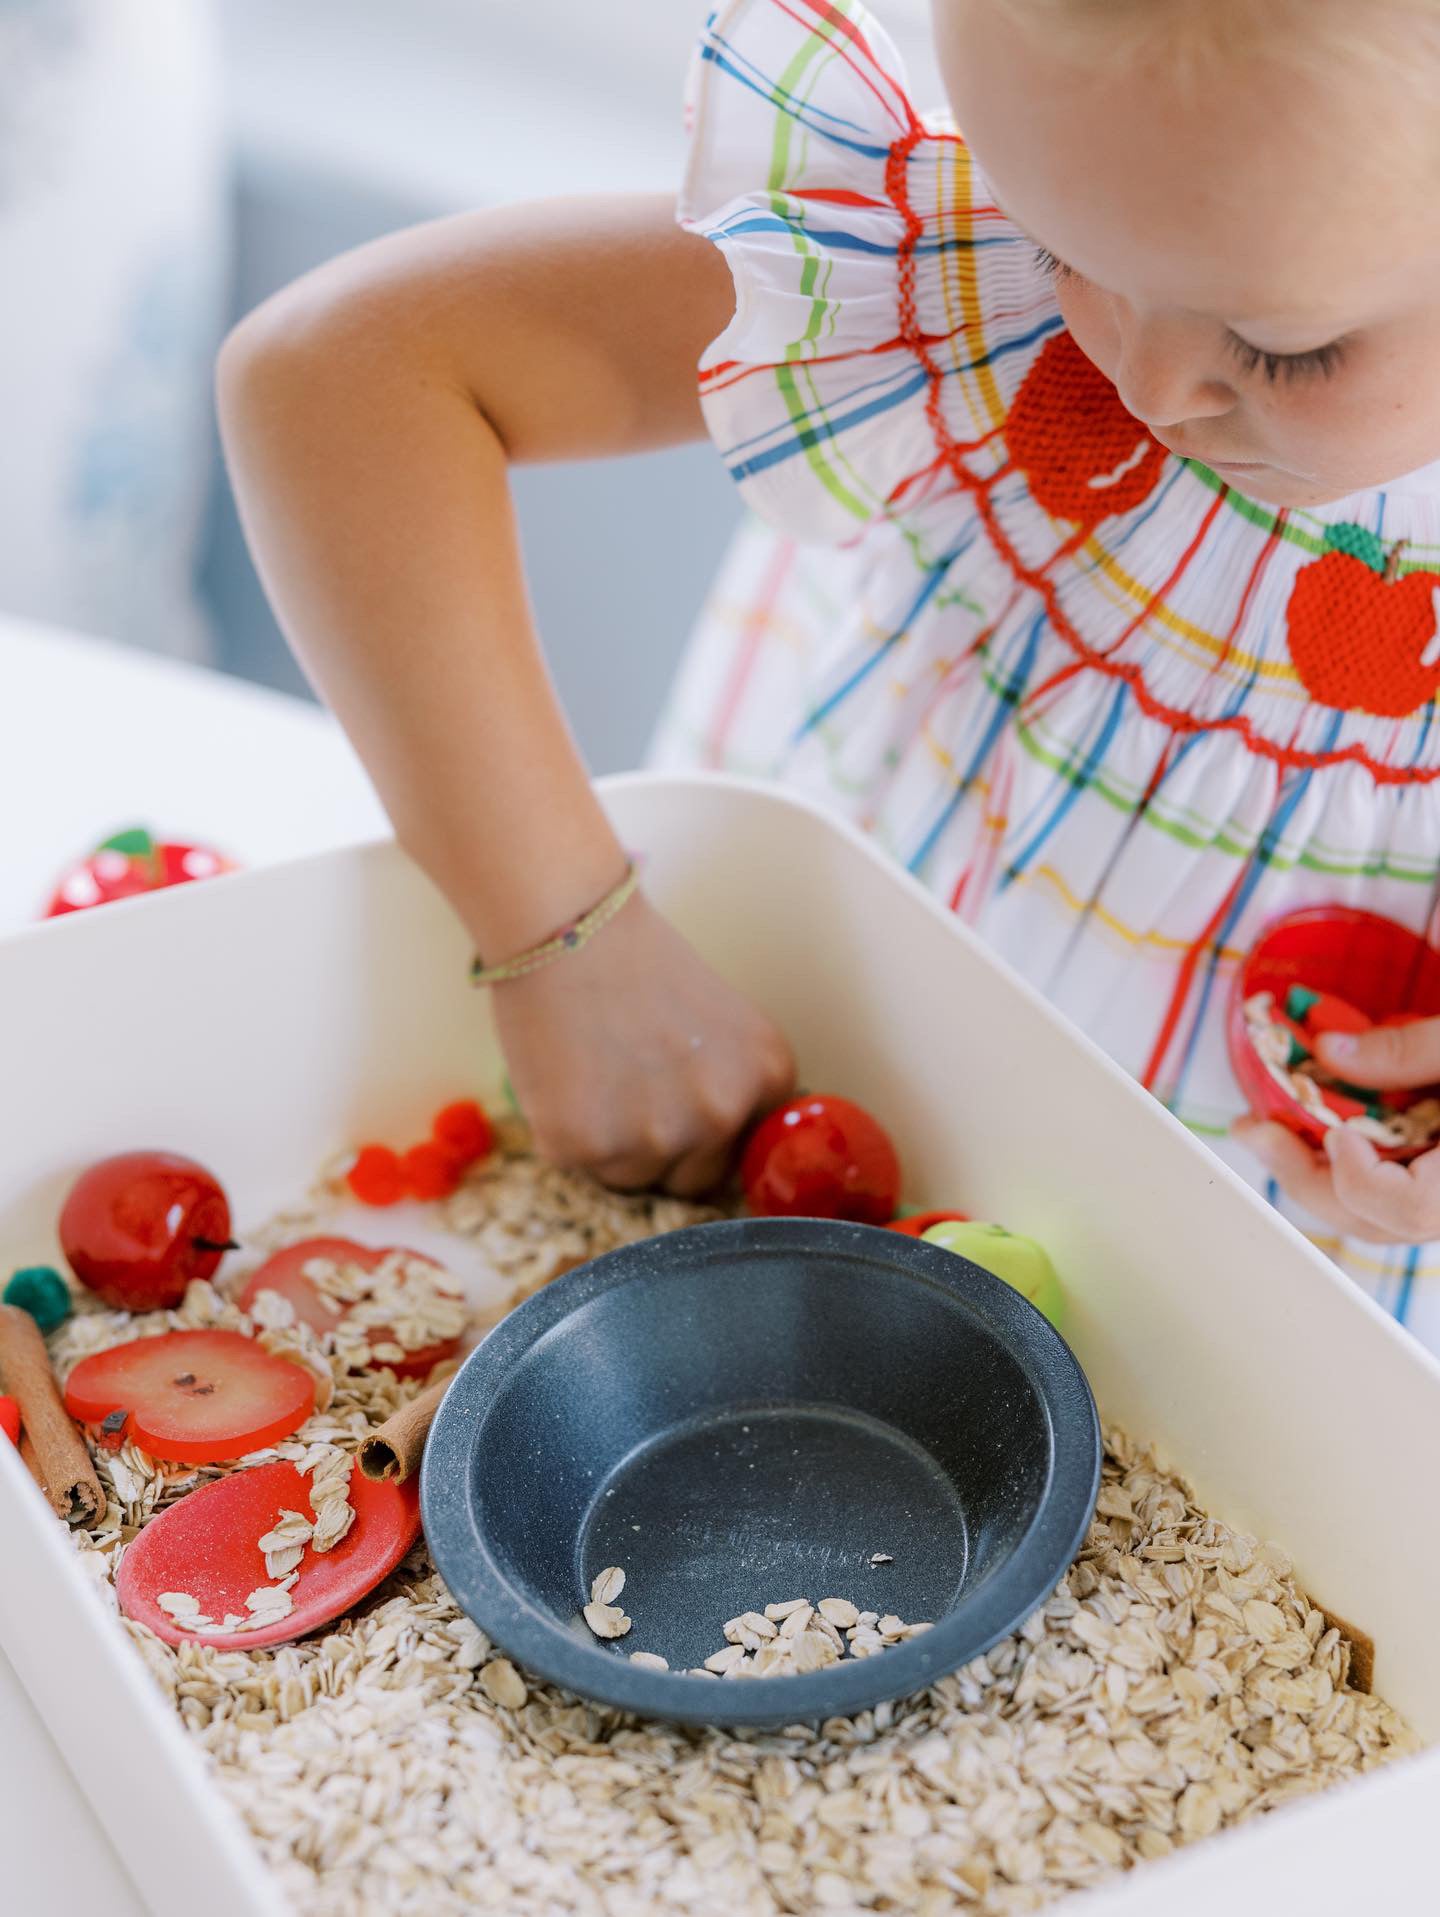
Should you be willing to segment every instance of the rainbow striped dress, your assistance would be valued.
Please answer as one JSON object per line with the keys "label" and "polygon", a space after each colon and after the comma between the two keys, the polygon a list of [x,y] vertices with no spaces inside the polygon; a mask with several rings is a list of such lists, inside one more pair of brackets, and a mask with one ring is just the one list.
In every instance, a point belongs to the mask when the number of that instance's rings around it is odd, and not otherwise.
{"label": "rainbow striped dress", "polygon": [[[1154,442],[1070,340],[1034,246],[1000,212],[964,143],[945,119],[917,114],[889,39],[853,0],[731,0],[709,20],[692,73],[690,165],[680,217],[723,248],[736,279],[736,314],[700,364],[709,430],[754,515],[724,568],[660,729],[656,762],[758,774],[815,797],[862,826],[1176,1113],[1254,1179],[1256,1166],[1226,1135],[1245,1105],[1227,1059],[1224,1015],[1236,964],[1269,921],[1308,904],[1354,903],[1424,930],[1432,921],[1440,856],[1439,472],[1310,511],[1257,504]],[[1385,1249],[1313,1233],[1376,1299],[1440,1349],[1440,1246]]]}

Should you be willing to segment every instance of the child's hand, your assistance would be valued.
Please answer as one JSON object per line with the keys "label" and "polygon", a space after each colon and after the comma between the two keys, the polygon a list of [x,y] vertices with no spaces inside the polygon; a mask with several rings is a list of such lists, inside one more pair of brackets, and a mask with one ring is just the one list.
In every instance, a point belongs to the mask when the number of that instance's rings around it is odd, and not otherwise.
{"label": "child's hand", "polygon": [[696,1196],[722,1182],[737,1138],[751,1119],[786,1099],[793,1087],[794,1065],[788,1045],[777,1027],[708,968],[683,938],[639,895],[585,947],[546,968],[494,988],[494,1009],[513,1087],[541,1153],[557,1163],[590,1171],[609,1185],[630,1190],[659,1185],[679,1196]]}
{"label": "child's hand", "polygon": [[[1316,1151],[1282,1125],[1249,1118],[1234,1127],[1234,1135],[1256,1153],[1288,1195],[1343,1235],[1374,1243],[1420,1243],[1440,1238],[1440,1149],[1433,1149],[1407,1164],[1382,1159],[1371,1142],[1345,1125],[1327,1131],[1325,1151]],[[1410,1089],[1440,1083],[1440,1017],[1403,1026],[1381,1027],[1359,1035],[1327,1034],[1319,1043],[1318,1057],[1328,1069],[1349,1082],[1379,1089]]]}

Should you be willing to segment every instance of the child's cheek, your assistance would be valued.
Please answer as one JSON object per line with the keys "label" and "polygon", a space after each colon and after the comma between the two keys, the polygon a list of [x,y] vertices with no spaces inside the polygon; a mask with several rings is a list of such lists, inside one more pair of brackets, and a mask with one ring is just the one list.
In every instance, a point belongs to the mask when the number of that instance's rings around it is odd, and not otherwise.
{"label": "child's cheek", "polygon": [[1333,482],[1345,490],[1377,483],[1402,471],[1407,463],[1404,449],[1396,445],[1395,424],[1365,367],[1342,366],[1332,378],[1314,377],[1297,382],[1247,380],[1243,402],[1268,456],[1295,473]]}
{"label": "child's cheek", "polygon": [[1083,353],[1113,384],[1120,359],[1119,337],[1106,296],[1076,274],[1067,274],[1057,280],[1056,291],[1059,307],[1067,328]]}

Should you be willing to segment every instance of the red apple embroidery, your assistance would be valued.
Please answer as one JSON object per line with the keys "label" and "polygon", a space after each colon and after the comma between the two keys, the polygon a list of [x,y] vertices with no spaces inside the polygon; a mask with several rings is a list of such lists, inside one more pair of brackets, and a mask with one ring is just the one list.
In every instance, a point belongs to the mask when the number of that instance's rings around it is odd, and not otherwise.
{"label": "red apple embroidery", "polygon": [[1153,490],[1167,457],[1166,451],[1126,409],[1113,385],[1083,353],[1067,331],[1049,339],[1024,380],[1007,417],[1005,434],[1013,459],[1024,472],[1035,500],[1050,516],[1087,526],[1137,507]]}
{"label": "red apple embroidery", "polygon": [[1290,659],[1311,697],[1324,706],[1390,718],[1408,717],[1435,697],[1440,688],[1440,574],[1418,570],[1395,580],[1386,576],[1384,549],[1377,537],[1358,527],[1332,527],[1326,537],[1332,549],[1298,572],[1287,611]]}
{"label": "red apple embroidery", "polygon": [[146,830],[137,827],[114,835],[63,876],[45,911],[47,918],[236,869],[231,861],[209,847],[175,842],[156,842]]}

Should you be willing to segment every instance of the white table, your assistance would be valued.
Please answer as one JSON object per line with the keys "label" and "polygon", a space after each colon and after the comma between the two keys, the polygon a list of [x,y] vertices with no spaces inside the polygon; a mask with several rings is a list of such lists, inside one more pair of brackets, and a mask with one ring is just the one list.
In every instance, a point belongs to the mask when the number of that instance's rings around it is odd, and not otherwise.
{"label": "white table", "polygon": [[[245,865],[259,865],[377,836],[387,829],[383,814],[339,728],[318,708],[229,678],[100,642],[0,618],[0,935],[25,926],[42,908],[60,868],[118,829],[143,823],[160,835],[211,842]],[[109,1917],[143,1917],[142,1907],[112,1847],[100,1832],[5,1657],[0,1653],[0,1907],[38,1917],[69,1917],[80,1910],[103,1909]]]}
{"label": "white table", "polygon": [[0,617],[0,934],[15,930],[41,911],[60,868],[118,829],[146,824],[158,835],[207,841],[245,864],[261,865],[382,834],[387,824],[356,760],[334,721],[313,705],[229,677],[107,644]]}

